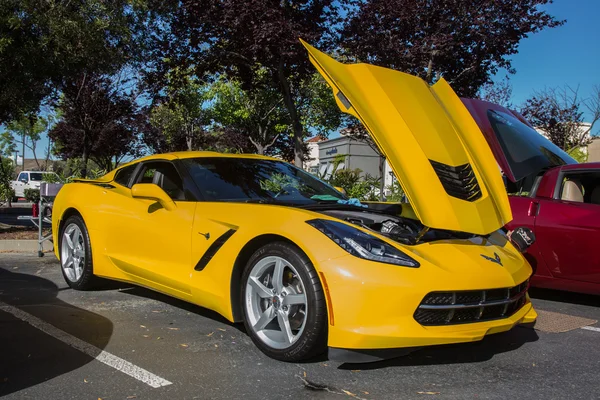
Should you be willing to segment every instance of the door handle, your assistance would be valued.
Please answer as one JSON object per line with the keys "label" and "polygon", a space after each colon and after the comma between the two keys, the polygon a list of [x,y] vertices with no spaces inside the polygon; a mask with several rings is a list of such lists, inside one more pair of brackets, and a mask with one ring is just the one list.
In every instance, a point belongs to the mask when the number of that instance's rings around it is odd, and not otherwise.
{"label": "door handle", "polygon": [[529,207],[528,212],[528,216],[537,216],[539,212],[539,203],[535,201],[531,201]]}

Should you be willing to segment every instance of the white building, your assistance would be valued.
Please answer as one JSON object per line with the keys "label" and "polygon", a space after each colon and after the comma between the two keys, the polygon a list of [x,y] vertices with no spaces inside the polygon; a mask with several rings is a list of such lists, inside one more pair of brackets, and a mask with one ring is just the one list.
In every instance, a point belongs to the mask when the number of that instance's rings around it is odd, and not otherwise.
{"label": "white building", "polygon": [[[353,139],[347,136],[342,136],[326,140],[315,138],[309,139],[308,143],[309,151],[309,160],[304,163],[304,169],[324,179],[328,179],[334,171],[335,164],[337,163],[337,170],[344,169],[352,170],[359,169],[362,176],[368,175],[377,178],[381,177],[380,168],[381,156],[372,148],[367,143]],[[384,161],[384,165],[385,187],[391,186],[395,178],[391,169],[387,161]]]}
{"label": "white building", "polygon": [[587,149],[588,155],[588,162],[600,162],[600,136],[599,138],[598,136],[593,139],[591,144],[589,145]]}
{"label": "white building", "polygon": [[308,154],[307,160],[304,161],[303,165],[303,169],[317,176],[318,171],[319,159],[319,148],[318,143],[325,140],[318,136],[313,137],[307,140]]}

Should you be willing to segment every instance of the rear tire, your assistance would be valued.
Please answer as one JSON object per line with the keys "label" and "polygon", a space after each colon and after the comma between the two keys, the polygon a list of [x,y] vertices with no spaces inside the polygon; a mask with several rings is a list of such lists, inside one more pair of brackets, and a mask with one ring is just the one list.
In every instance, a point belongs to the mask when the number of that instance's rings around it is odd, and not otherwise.
{"label": "rear tire", "polygon": [[241,296],[244,323],[246,330],[257,347],[268,356],[281,361],[294,362],[309,359],[325,352],[327,344],[327,309],[323,289],[317,273],[307,256],[297,246],[284,242],[274,242],[262,247],[254,253],[248,262],[242,275]]}
{"label": "rear tire", "polygon": [[87,228],[82,218],[77,215],[73,215],[65,221],[60,232],[59,242],[61,269],[64,278],[67,284],[72,288],[78,290],[89,290],[94,288],[99,281],[99,278],[95,277],[93,273],[92,250]]}

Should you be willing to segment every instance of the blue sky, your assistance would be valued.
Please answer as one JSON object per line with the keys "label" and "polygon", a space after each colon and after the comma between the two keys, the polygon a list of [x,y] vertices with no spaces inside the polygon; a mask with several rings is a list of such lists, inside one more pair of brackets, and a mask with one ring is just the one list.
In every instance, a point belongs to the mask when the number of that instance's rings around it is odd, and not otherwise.
{"label": "blue sky", "polygon": [[[553,4],[545,7],[545,11],[559,19],[568,20],[563,26],[542,31],[523,40],[519,47],[519,53],[512,58],[516,74],[509,76],[513,87],[513,103],[517,106],[521,104],[531,95],[534,90],[541,90],[547,87],[552,87],[568,85],[574,88],[579,87],[581,97],[589,97],[593,85],[600,85],[600,24],[597,19],[600,14],[600,0],[556,0]],[[504,70],[496,74],[496,79],[501,79],[507,74]],[[596,126],[594,132],[599,133],[600,127]]]}
{"label": "blue sky", "polygon": [[[557,0],[552,4],[546,6],[545,10],[558,19],[568,20],[563,26],[542,31],[521,41],[518,54],[512,56],[513,66],[516,70],[516,74],[509,76],[513,87],[513,104],[518,107],[536,90],[541,90],[547,87],[560,87],[567,85],[575,88],[579,85],[580,96],[589,97],[593,85],[600,85],[600,24],[597,19],[600,14],[600,0]],[[506,75],[506,71],[500,71],[494,79],[501,80]],[[37,148],[43,148],[47,142],[44,138]],[[595,126],[594,132],[600,135],[600,126]],[[26,149],[26,158],[32,158],[31,152]]]}

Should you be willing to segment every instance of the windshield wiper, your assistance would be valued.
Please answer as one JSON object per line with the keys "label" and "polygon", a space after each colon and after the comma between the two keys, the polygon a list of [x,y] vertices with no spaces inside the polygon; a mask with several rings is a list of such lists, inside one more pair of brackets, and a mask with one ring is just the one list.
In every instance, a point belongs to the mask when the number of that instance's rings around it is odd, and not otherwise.
{"label": "windshield wiper", "polygon": [[277,200],[273,198],[256,198],[254,199],[248,199],[244,201],[245,203],[264,204],[282,204],[282,202]]}

